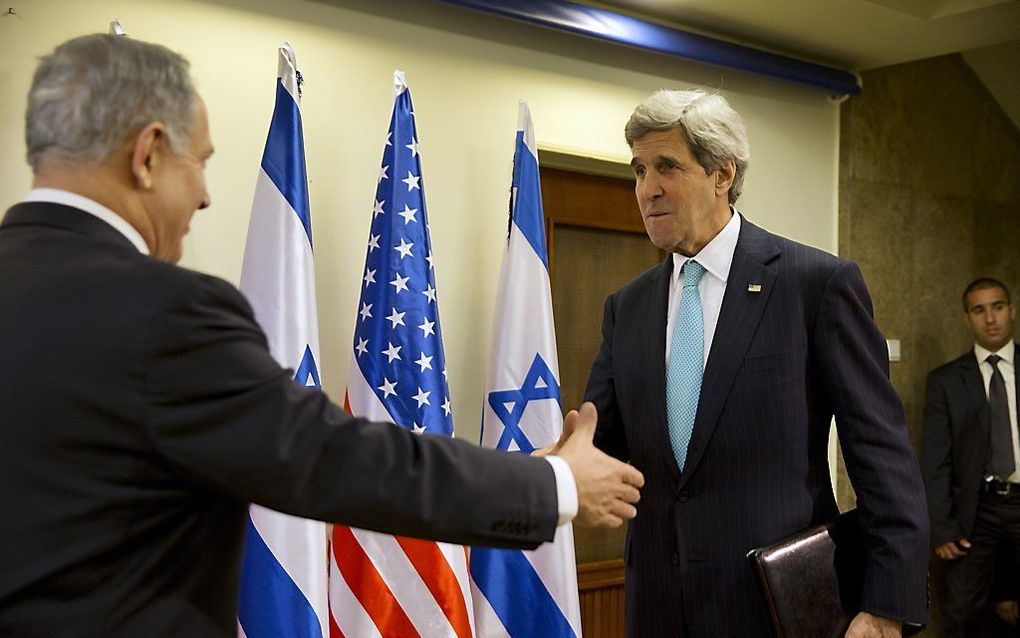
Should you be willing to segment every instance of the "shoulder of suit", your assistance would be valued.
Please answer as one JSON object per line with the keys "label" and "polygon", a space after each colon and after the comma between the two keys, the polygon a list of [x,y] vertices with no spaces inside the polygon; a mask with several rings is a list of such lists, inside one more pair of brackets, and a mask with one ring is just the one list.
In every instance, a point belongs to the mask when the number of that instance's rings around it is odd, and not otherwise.
{"label": "shoulder of suit", "polygon": [[129,277],[133,274],[148,285],[163,286],[170,288],[193,286],[205,287],[223,290],[232,290],[239,293],[234,285],[216,276],[154,259],[140,254],[134,254],[129,267],[125,264],[124,268],[120,269],[123,276]]}
{"label": "shoulder of suit", "polygon": [[142,306],[158,312],[176,306],[185,306],[194,303],[224,305],[244,314],[250,314],[250,308],[245,297],[234,285],[218,277],[163,262],[135,253],[110,270],[110,274],[122,289],[124,294]]}
{"label": "shoulder of suit", "polygon": [[[835,272],[841,268],[858,268],[855,263],[820,249],[768,231],[750,222],[745,217],[742,221],[744,227],[736,248],[754,256],[765,257],[765,263],[781,260],[783,271],[795,274],[800,274],[810,279],[825,281]],[[657,281],[659,276],[668,270],[662,261],[639,275],[613,293],[613,296],[626,295],[642,291]],[[667,255],[667,260],[671,260],[673,255]]]}
{"label": "shoulder of suit", "polygon": [[736,249],[760,261],[767,267],[772,268],[781,276],[785,278],[793,275],[792,279],[814,287],[824,286],[836,272],[842,269],[858,269],[857,264],[820,249],[768,231],[753,224],[744,218],[740,242]]}
{"label": "shoulder of suit", "polygon": [[958,357],[935,368],[929,374],[930,378],[935,379],[957,374],[961,366],[972,363],[977,363],[974,355],[974,351],[971,349]]}
{"label": "shoulder of suit", "polygon": [[779,258],[793,262],[793,267],[816,270],[820,268],[831,272],[840,266],[851,262],[824,250],[799,242],[789,238],[759,229],[774,241],[780,252]]}
{"label": "shoulder of suit", "polygon": [[158,268],[162,270],[160,274],[186,297],[206,301],[213,299],[217,299],[233,304],[239,304],[248,310],[247,301],[243,294],[236,286],[217,276],[161,262],[155,262]]}

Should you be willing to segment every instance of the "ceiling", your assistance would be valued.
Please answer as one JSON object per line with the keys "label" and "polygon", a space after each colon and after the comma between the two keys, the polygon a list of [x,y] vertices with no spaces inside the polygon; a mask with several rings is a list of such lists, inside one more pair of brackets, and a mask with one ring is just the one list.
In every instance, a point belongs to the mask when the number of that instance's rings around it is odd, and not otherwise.
{"label": "ceiling", "polygon": [[602,0],[588,3],[681,29],[712,35],[740,43],[853,71],[861,71],[960,51],[964,58],[1019,128],[1020,120],[1020,0]]}
{"label": "ceiling", "polygon": [[607,0],[598,3],[607,8],[652,18],[679,28],[692,29],[851,70],[865,70],[913,60],[1020,40],[1020,0]]}

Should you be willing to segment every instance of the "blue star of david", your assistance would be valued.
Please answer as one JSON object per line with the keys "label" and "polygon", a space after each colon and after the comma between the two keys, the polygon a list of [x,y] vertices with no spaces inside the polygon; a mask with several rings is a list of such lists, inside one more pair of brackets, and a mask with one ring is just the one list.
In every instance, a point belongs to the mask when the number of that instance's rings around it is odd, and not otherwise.
{"label": "blue star of david", "polygon": [[[321,388],[321,383],[314,357],[310,349],[310,346],[306,345],[306,350],[298,367],[293,380],[303,387],[310,387]],[[308,382],[310,376],[312,383]]]}
{"label": "blue star of david", "polygon": [[505,427],[495,448],[508,451],[511,441],[515,442],[522,453],[530,454],[535,448],[520,428],[520,421],[530,401],[553,399],[559,403],[560,397],[559,386],[553,373],[540,355],[536,354],[521,388],[491,392],[488,396],[488,403]]}

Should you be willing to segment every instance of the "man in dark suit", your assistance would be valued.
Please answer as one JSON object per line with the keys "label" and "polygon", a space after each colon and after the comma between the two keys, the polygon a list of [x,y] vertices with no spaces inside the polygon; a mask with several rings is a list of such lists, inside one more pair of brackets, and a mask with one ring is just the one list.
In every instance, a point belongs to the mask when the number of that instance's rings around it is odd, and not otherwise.
{"label": "man in dark suit", "polygon": [[585,397],[599,408],[597,446],[642,470],[647,482],[625,545],[627,625],[630,636],[756,637],[773,635],[769,615],[746,552],[837,516],[828,463],[828,436],[834,414],[868,545],[860,612],[852,621],[847,636],[897,636],[902,623],[927,622],[926,567],[927,518],[919,469],[908,439],[901,403],[889,381],[885,343],[872,318],[871,301],[857,265],[766,232],[733,210],[747,169],[749,154],[744,123],[723,97],[698,91],[659,91],[637,107],[626,127],[638,202],[651,243],[670,254],[666,260],[611,295],[605,303],[602,346],[592,368]]}
{"label": "man in dark suit", "polygon": [[456,440],[417,435],[391,425],[350,418],[321,393],[300,387],[274,362],[244,296],[224,281],[175,266],[192,214],[210,204],[203,172],[212,150],[204,104],[193,89],[185,59],[163,47],[119,36],[95,35],[69,40],[40,62],[32,84],[26,118],[26,137],[35,190],[7,212],[0,228],[0,498],[0,636],[234,636],[244,522],[250,501],[290,514],[398,534],[462,543],[529,548],[552,539],[556,525],[577,515],[579,522],[614,526],[632,516],[641,474],[591,446],[596,416],[590,405],[569,416],[565,428],[574,431],[555,460],[491,452]]}
{"label": "man in dark suit", "polygon": [[988,631],[989,597],[1001,550],[1012,555],[1011,563],[1020,563],[1020,456],[1017,441],[1017,394],[1015,360],[1017,349],[1012,337],[1016,313],[1005,284],[995,279],[981,278],[968,285],[963,294],[964,321],[974,334],[975,344],[969,352],[929,373],[924,416],[922,463],[928,496],[934,553],[946,563],[946,634],[948,638],[982,636]]}

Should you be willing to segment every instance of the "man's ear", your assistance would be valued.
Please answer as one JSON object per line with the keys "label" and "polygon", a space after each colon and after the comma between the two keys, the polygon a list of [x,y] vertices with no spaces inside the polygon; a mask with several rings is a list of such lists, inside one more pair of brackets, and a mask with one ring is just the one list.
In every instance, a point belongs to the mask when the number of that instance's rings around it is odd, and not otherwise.
{"label": "man's ear", "polygon": [[731,160],[721,165],[715,172],[716,178],[716,191],[720,194],[727,193],[731,187],[735,178],[735,163]]}
{"label": "man's ear", "polygon": [[167,151],[166,144],[167,137],[165,126],[160,122],[153,122],[144,127],[135,137],[131,150],[131,167],[136,186],[143,190],[151,190],[153,183],[153,175]]}

